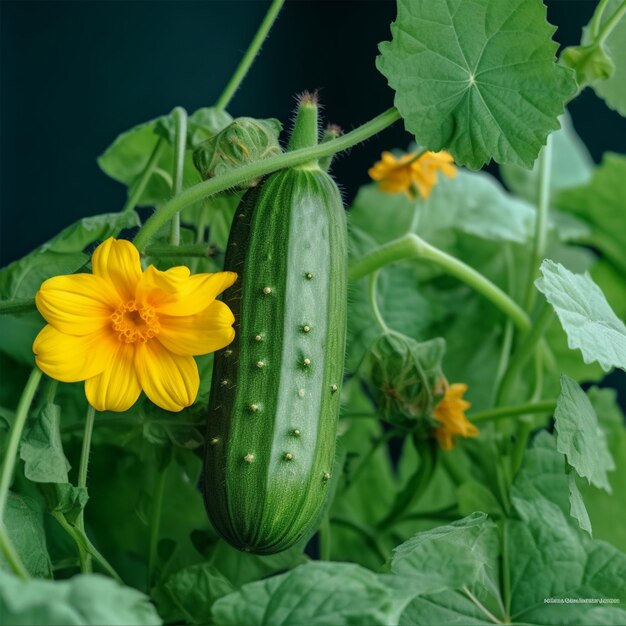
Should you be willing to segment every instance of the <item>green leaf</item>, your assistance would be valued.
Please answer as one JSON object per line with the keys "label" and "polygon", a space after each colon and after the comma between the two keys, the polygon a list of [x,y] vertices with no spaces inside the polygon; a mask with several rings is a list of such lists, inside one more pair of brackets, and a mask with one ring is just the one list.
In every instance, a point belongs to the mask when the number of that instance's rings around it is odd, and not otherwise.
{"label": "green leaf", "polygon": [[63,513],[67,520],[72,524],[74,524],[79,514],[85,507],[89,499],[88,490],[84,487],[76,487],[68,483],[44,483],[40,485],[40,490],[44,493],[49,511]]}
{"label": "green leaf", "polygon": [[613,153],[606,153],[601,164],[595,171],[592,179],[585,184],[564,191],[558,195],[556,204],[558,208],[571,214],[588,224],[592,234],[581,239],[600,251],[605,257],[621,274],[620,290],[626,289],[626,256],[624,252],[626,248],[626,187],[624,183],[626,176],[626,156]]}
{"label": "green leaf", "polygon": [[[596,80],[591,85],[598,96],[604,99],[609,108],[618,111],[622,116],[626,116],[626,56],[623,52],[626,48],[626,15],[623,15],[603,45],[602,50],[609,58],[613,66],[613,70],[609,78],[605,80]],[[614,15],[622,4],[622,0],[609,0],[604,10],[599,24],[600,28]],[[583,44],[592,43],[593,39],[589,26],[583,30]]]}
{"label": "green leaf", "polygon": [[614,366],[626,370],[626,326],[615,314],[607,302],[602,292],[587,273],[583,275],[574,274],[561,265],[546,259],[541,266],[542,277],[535,282],[536,287],[545,295],[549,303],[553,306],[568,337],[568,344],[571,349],[580,349],[585,363],[597,361],[604,370],[608,371]]}
{"label": "green leaf", "polygon": [[580,476],[588,479],[589,483],[610,492],[611,488],[608,479],[607,472],[615,469],[615,465],[607,446],[605,434],[599,427],[598,420],[592,405],[587,396],[577,383],[565,375],[561,376],[561,393],[558,399],[555,414],[555,428],[557,432],[557,449],[566,455],[568,461]]}
{"label": "green leaf", "polygon": [[0,571],[0,614],[8,624],[37,624],[41,626],[50,626],[62,624],[66,626],[100,626],[104,624],[112,626],[124,626],[131,624],[138,626],[147,626],[160,625],[162,622],[146,596],[135,589],[124,587],[112,580],[100,575],[79,575],[67,581],[22,580]]}
{"label": "green leaf", "polygon": [[568,476],[569,483],[570,515],[578,521],[580,528],[592,535],[592,528],[588,513],[584,502],[576,481],[576,476],[575,472],[570,472]]}
{"label": "green leaf", "polygon": [[245,585],[241,590],[218,600],[213,606],[213,619],[220,626],[260,626],[268,624],[275,626],[328,626],[345,626],[359,624],[367,624],[373,626],[397,623],[398,604],[391,589],[372,572],[354,564],[330,562],[310,562],[282,575]]}
{"label": "green leaf", "polygon": [[[586,184],[591,178],[594,165],[593,161],[586,147],[574,129],[570,115],[566,111],[559,119],[561,128],[551,134],[550,139],[552,143],[552,157],[549,167],[549,183],[550,195],[552,199],[562,190]],[[538,201],[539,187],[539,162],[536,162],[531,170],[512,164],[500,165],[500,172],[504,181],[508,188],[520,197],[535,205]]]}
{"label": "green leaf", "polygon": [[116,235],[125,228],[131,228],[139,225],[139,217],[133,212],[105,214],[84,218],[67,227],[52,239],[21,259],[0,270],[0,295],[3,299],[30,298],[34,296],[43,281],[53,276],[73,273],[85,265],[89,258],[82,251],[93,243]]}
{"label": "green leaf", "polygon": [[[19,556],[30,575],[45,578],[51,577],[52,569],[46,545],[46,538],[43,525],[43,512],[38,502],[30,497],[9,492],[5,514],[4,523],[9,536]],[[0,553],[0,581],[5,574],[1,571],[9,567]],[[4,585],[0,583],[0,617],[4,616],[2,609],[2,596],[4,589]]]}
{"label": "green leaf", "polygon": [[25,434],[21,442],[20,455],[25,464],[24,471],[26,478],[34,482],[45,483],[67,483],[70,465],[64,454],[59,428],[61,411],[61,407],[56,404],[46,404],[41,411],[30,428]]}
{"label": "green leaf", "polygon": [[499,502],[492,492],[483,484],[474,480],[462,483],[457,490],[457,495],[459,511],[462,515],[469,515],[475,511],[483,511],[491,516],[501,517],[503,512]]}
{"label": "green leaf", "polygon": [[497,551],[498,540],[495,526],[484,513],[475,513],[448,525],[419,533],[393,550],[391,565],[391,573],[409,577],[417,593],[424,594],[440,592],[447,589],[457,589],[483,579],[493,553]]}
{"label": "green leaf", "polygon": [[406,128],[415,135],[418,143],[432,150],[448,149],[459,163],[478,169],[492,158],[501,163],[510,162],[531,167],[550,131],[559,128],[558,117],[563,111],[564,102],[575,93],[576,87],[572,71],[554,64],[557,45],[551,38],[555,29],[547,23],[545,6],[537,0],[514,0],[504,3],[494,3],[489,0],[448,0],[441,2],[426,0],[399,0],[397,21],[392,24],[392,41],[380,44],[381,55],[377,60],[378,69],[386,76],[391,87],[396,91],[395,104],[405,120]]}
{"label": "green leaf", "polygon": [[12,357],[21,363],[32,368],[35,364],[34,355],[32,347],[36,336],[41,330],[45,324],[45,321],[37,311],[29,314],[20,314],[19,316],[5,315],[0,316],[0,351]]}
{"label": "green leaf", "polygon": [[[168,616],[168,621],[181,621],[185,620],[193,624],[211,624],[211,608],[216,600],[236,590],[234,586],[213,566],[205,563],[201,563],[180,570],[168,578],[158,591],[155,598],[163,597],[174,605],[176,612]],[[161,610],[161,614],[165,616]]]}
{"label": "green leaf", "polygon": [[[166,144],[156,165],[154,174],[150,177],[138,201],[138,206],[152,206],[157,205],[168,199],[171,194],[171,174],[173,167],[173,150],[172,146],[174,122],[171,115],[164,115],[136,126],[118,136],[98,159],[98,165],[107,175],[128,187],[130,193],[144,170],[160,138],[164,138]],[[188,118],[188,145],[194,146],[223,129],[232,119],[227,113],[209,109],[200,109]],[[201,179],[193,164],[191,151],[186,152],[183,175],[183,188],[198,183]]]}

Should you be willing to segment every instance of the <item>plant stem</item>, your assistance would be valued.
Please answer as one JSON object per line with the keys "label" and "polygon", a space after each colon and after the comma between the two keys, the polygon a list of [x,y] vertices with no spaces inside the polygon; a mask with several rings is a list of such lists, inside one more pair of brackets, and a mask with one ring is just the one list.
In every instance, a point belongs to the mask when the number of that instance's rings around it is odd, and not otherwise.
{"label": "plant stem", "polygon": [[22,579],[28,579],[29,575],[9,537],[4,522],[4,515],[7,503],[10,485],[15,465],[19,445],[30,407],[42,376],[42,372],[37,367],[32,370],[19,401],[4,457],[0,478],[0,550],[5,557],[13,572]]}
{"label": "plant stem", "polygon": [[198,244],[184,244],[176,246],[168,244],[156,244],[147,246],[144,251],[145,256],[154,256],[164,258],[175,258],[194,257],[207,258],[211,256],[211,250],[206,242]]}
{"label": "plant stem", "polygon": [[384,548],[380,545],[377,533],[372,529],[351,519],[338,516],[330,520],[332,524],[336,524],[352,530],[363,537],[368,546],[375,552],[382,562],[387,561],[387,554]]}
{"label": "plant stem", "polygon": [[502,561],[501,581],[503,590],[504,612],[505,623],[510,623],[511,593],[510,567],[509,556],[508,533],[508,522],[506,517],[503,522],[502,529],[501,545]]}
{"label": "plant stem", "polygon": [[602,16],[607,5],[610,0],[600,0],[592,17],[592,20],[590,26],[591,34],[593,39],[596,40],[600,31],[600,27]]}
{"label": "plant stem", "polygon": [[606,21],[598,33],[595,39],[595,43],[598,47],[602,45],[610,35],[626,12],[626,0],[623,1],[612,16]]}
{"label": "plant stem", "polygon": [[344,493],[349,490],[352,485],[356,483],[357,479],[367,466],[370,460],[380,447],[385,444],[397,435],[397,431],[392,429],[385,432],[378,437],[368,451],[364,456],[354,472],[349,477],[349,481],[345,488]]}
{"label": "plant stem", "polygon": [[507,370],[502,380],[497,397],[496,405],[506,401],[508,398],[521,370],[535,350],[553,319],[554,312],[550,305],[545,305],[539,317],[534,323],[530,332],[520,338],[519,345],[516,351],[511,359]]}
{"label": "plant stem", "polygon": [[285,0],[273,0],[266,15],[240,63],[215,105],[218,109],[226,109],[232,98],[245,77],[269,32]]}
{"label": "plant stem", "polygon": [[328,511],[324,516],[322,523],[319,530],[320,554],[320,560],[327,561],[331,561],[331,529]]}
{"label": "plant stem", "polygon": [[386,324],[378,306],[377,297],[377,284],[379,273],[379,269],[370,275],[369,288],[369,294],[371,307],[377,322],[379,325],[383,333],[386,334],[390,331]]}
{"label": "plant stem", "polygon": [[[175,124],[173,169],[172,180],[172,197],[176,197],[182,190],[185,153],[187,134],[187,112],[181,107],[175,107],[172,114]],[[180,212],[176,212],[172,217],[170,229],[169,243],[174,246],[180,245]]]}
{"label": "plant stem", "polygon": [[534,305],[536,294],[534,283],[538,270],[545,253],[546,246],[550,199],[550,185],[552,161],[552,135],[548,135],[546,144],[539,157],[539,183],[537,209],[535,224],[535,231],[532,244],[528,277],[525,298],[525,310],[530,311]]}
{"label": "plant stem", "polygon": [[545,400],[517,405],[499,407],[482,411],[475,412],[468,415],[468,418],[472,423],[477,424],[494,421],[520,415],[528,415],[554,411],[556,407],[556,400]]}
{"label": "plant stem", "polygon": [[296,150],[258,161],[205,181],[188,188],[159,208],[146,222],[133,241],[139,250],[143,250],[154,235],[172,216],[183,208],[210,196],[235,186],[244,181],[263,176],[277,170],[290,167],[336,153],[358,144],[388,127],[400,119],[400,114],[394,106],[380,115],[352,131],[335,139],[313,147]]}
{"label": "plant stem", "polygon": [[0,315],[13,315],[23,313],[29,313],[37,310],[34,299],[24,298],[25,299],[0,300]]}
{"label": "plant stem", "polygon": [[104,557],[91,542],[85,534],[78,528],[69,523],[61,512],[57,511],[52,511],[52,515],[62,527],[72,538],[75,542],[78,549],[81,561],[85,558],[85,554],[90,555],[101,567],[107,574],[120,583],[123,583],[122,579]]}
{"label": "plant stem", "polygon": [[530,330],[531,323],[525,312],[506,293],[477,271],[466,264],[429,244],[415,234],[409,233],[375,250],[352,265],[349,270],[349,280],[354,281],[389,264],[400,260],[411,259],[421,259],[433,262],[450,274],[468,285],[484,296],[511,319],[519,329],[526,331]]}
{"label": "plant stem", "polygon": [[[78,489],[82,488],[86,489],[89,458],[95,417],[95,409],[89,403],[85,422],[78,476]],[[92,571],[90,555],[81,553],[80,555],[81,565],[81,571],[88,574]],[[75,525],[85,535],[84,516],[84,510],[81,510],[77,517]]]}
{"label": "plant stem", "polygon": [[414,473],[409,479],[404,488],[397,494],[390,511],[377,525],[377,529],[382,531],[387,530],[393,526],[406,512],[410,505],[418,501],[428,487],[436,464],[438,450],[434,441],[430,440],[419,441],[415,443],[419,458],[418,465]]}
{"label": "plant stem", "polygon": [[166,475],[167,466],[161,469],[158,476],[153,498],[150,522],[149,548],[148,557],[147,572],[148,592],[151,588],[153,575],[157,557],[157,552],[163,499]]}
{"label": "plant stem", "polygon": [[133,185],[131,194],[128,198],[121,212],[130,212],[136,207],[145,189],[147,184],[153,173],[160,157],[165,147],[165,141],[161,136],[158,140],[137,182]]}

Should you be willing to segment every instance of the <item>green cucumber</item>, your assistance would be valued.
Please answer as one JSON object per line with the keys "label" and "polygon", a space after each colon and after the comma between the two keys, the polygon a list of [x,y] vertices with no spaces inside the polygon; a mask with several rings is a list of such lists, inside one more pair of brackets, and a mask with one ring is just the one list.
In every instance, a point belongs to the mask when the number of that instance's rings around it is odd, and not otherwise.
{"label": "green cucumber", "polygon": [[230,346],[216,353],[209,407],[204,487],[207,510],[216,529],[228,542],[242,550],[263,554],[281,552],[314,531],[330,485],[335,446],[346,338],[346,229],[344,209],[336,184],[315,162],[276,173],[246,194],[235,215],[226,253],[225,268],[239,274],[236,283],[224,293],[223,299],[235,315],[236,338]]}

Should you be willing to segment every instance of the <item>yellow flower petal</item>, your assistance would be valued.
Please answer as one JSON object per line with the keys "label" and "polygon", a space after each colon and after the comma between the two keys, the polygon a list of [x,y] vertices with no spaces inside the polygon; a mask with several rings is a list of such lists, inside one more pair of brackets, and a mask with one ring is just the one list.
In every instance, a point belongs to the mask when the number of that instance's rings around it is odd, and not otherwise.
{"label": "yellow flower petal", "polygon": [[197,366],[193,357],[176,355],[170,352],[159,342],[154,340],[146,343],[137,345],[135,356],[135,367],[141,386],[148,397],[153,403],[166,410],[177,412],[190,405],[195,401],[199,387],[199,376]]}
{"label": "yellow flower petal", "polygon": [[86,380],[85,385],[85,391],[88,401],[96,410],[103,411],[107,410],[120,412],[128,410],[137,400],[141,392],[141,388],[139,384],[134,365],[134,345],[117,342],[117,350],[109,366],[99,374]]}
{"label": "yellow flower petal", "polygon": [[45,374],[56,380],[69,383],[81,381],[97,375],[109,366],[117,350],[118,343],[107,329],[83,336],[73,336],[62,333],[47,324],[37,336],[33,345],[37,365]]}
{"label": "yellow flower petal", "polygon": [[468,388],[466,384],[462,383],[456,383],[449,386],[443,399],[438,403],[433,412],[433,417],[442,424],[435,431],[435,435],[441,447],[446,451],[454,447],[453,436],[472,437],[479,435],[477,427],[468,420],[465,415],[465,410],[471,407],[471,403],[465,401],[462,397]]}
{"label": "yellow flower petal", "polygon": [[206,309],[219,294],[235,282],[237,275],[232,272],[203,273],[190,276],[188,268],[173,268],[165,272],[160,271],[151,265],[144,273],[137,289],[137,299],[154,307],[159,315],[184,316],[195,315]]}
{"label": "yellow flower petal", "polygon": [[71,335],[85,335],[98,331],[110,323],[110,317],[119,302],[117,294],[106,281],[96,276],[88,274],[77,274],[50,278],[43,283],[36,295],[36,306],[47,322],[63,333]]}
{"label": "yellow flower petal", "polygon": [[95,249],[92,258],[92,267],[94,275],[99,276],[115,287],[123,301],[133,300],[135,296],[135,289],[141,278],[142,272],[139,253],[136,247],[130,241],[109,238]]}
{"label": "yellow flower petal", "polygon": [[198,355],[207,354],[222,348],[231,343],[236,333],[232,327],[234,321],[234,317],[229,307],[217,299],[199,314],[192,316],[159,316],[160,329],[157,338],[169,351],[181,355]]}

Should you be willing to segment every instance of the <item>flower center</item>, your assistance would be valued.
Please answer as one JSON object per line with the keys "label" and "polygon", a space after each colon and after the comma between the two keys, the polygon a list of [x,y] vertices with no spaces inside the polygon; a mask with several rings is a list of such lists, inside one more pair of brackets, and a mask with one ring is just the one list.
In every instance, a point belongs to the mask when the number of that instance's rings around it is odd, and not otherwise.
{"label": "flower center", "polygon": [[130,301],[119,306],[111,316],[112,326],[113,330],[117,333],[119,340],[125,343],[133,343],[138,341],[144,343],[155,336],[159,331],[159,325],[157,316],[153,307],[149,305],[145,304],[138,305],[135,301]]}

